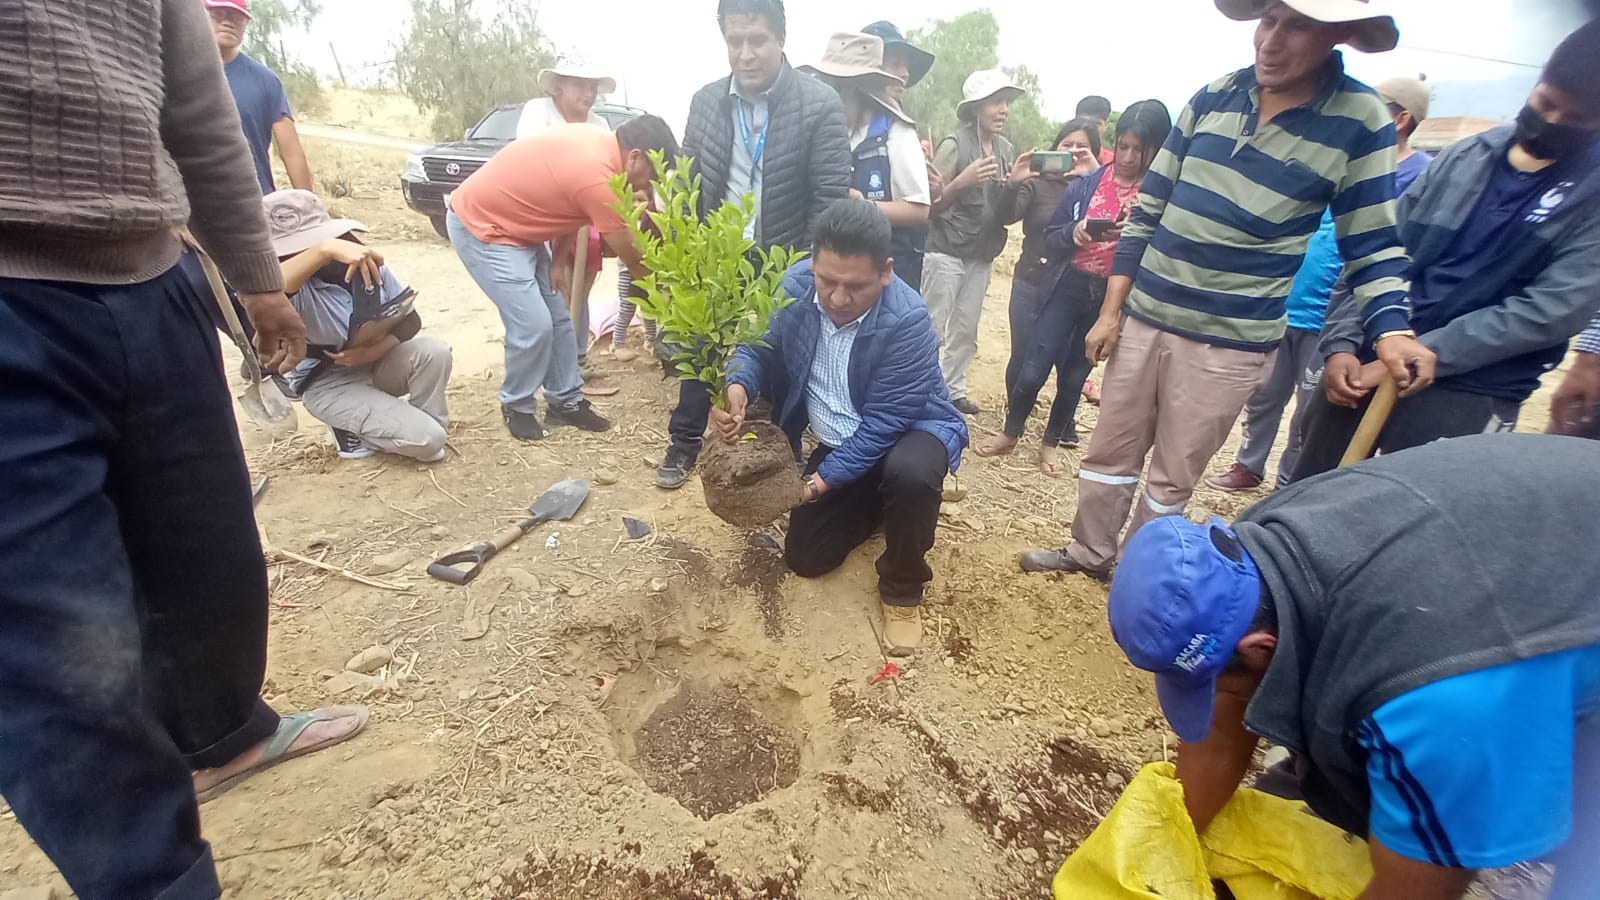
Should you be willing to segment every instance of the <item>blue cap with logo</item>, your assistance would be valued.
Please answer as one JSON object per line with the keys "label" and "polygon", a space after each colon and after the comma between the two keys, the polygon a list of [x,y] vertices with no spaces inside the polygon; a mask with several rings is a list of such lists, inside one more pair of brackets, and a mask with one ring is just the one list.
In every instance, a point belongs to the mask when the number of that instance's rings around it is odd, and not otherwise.
{"label": "blue cap with logo", "polygon": [[1245,636],[1262,596],[1259,568],[1220,518],[1201,526],[1176,515],[1149,521],[1127,542],[1109,593],[1109,617],[1113,636],[1135,666],[1155,673],[1160,706],[1173,729],[1184,742],[1199,743],[1211,730],[1217,678],[1234,654],[1236,644]]}

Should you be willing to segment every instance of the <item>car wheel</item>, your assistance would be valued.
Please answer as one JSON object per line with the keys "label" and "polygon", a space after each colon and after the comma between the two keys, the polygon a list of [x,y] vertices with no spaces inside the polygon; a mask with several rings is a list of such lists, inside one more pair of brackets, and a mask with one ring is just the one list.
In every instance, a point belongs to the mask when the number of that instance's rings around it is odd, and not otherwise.
{"label": "car wheel", "polygon": [[430,220],[434,229],[439,236],[447,241],[450,240],[445,216],[432,216]]}

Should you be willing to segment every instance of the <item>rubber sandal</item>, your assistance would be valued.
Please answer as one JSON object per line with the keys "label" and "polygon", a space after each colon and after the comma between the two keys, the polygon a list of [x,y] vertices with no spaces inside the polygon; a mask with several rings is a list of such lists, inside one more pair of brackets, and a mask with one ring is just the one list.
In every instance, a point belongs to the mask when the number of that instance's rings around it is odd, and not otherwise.
{"label": "rubber sandal", "polygon": [[581,387],[581,393],[587,396],[594,396],[603,397],[615,395],[620,392],[620,388],[615,386],[592,385],[586,384]]}
{"label": "rubber sandal", "polygon": [[[346,741],[363,731],[369,719],[369,709],[363,705],[344,705],[311,712],[296,713],[281,717],[277,730],[268,741],[259,761],[248,769],[223,781],[204,791],[197,793],[197,803],[204,804],[220,796],[251,777],[292,759],[322,750]],[[355,727],[341,735],[310,746],[291,751],[290,746],[313,724],[336,721],[352,717],[356,719]]]}

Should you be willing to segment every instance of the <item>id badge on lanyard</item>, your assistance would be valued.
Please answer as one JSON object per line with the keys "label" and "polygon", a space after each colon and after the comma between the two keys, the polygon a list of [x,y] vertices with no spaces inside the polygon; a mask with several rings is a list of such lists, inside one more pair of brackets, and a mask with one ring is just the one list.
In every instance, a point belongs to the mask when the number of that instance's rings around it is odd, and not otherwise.
{"label": "id badge on lanyard", "polygon": [[771,123],[770,110],[766,121],[752,148],[750,130],[745,111],[745,101],[739,97],[735,97],[742,140],[747,151],[751,155],[752,163],[749,188],[753,190],[755,188],[769,128]]}

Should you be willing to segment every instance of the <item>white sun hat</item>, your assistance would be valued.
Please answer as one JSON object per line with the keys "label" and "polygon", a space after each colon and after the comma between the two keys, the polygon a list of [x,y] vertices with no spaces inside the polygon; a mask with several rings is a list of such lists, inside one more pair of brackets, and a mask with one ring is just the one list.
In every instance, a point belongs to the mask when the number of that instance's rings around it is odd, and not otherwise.
{"label": "white sun hat", "polygon": [[539,73],[538,80],[540,88],[546,95],[554,95],[556,88],[557,78],[562,76],[570,78],[594,81],[598,82],[598,91],[602,94],[609,94],[615,92],[617,85],[615,78],[605,73],[597,67],[575,62],[564,62],[543,70]]}
{"label": "white sun hat", "polygon": [[[1358,50],[1371,53],[1385,52],[1394,49],[1398,44],[1399,30],[1392,16],[1380,3],[1366,0],[1282,0],[1288,7],[1316,21],[1327,23],[1349,23],[1356,26],[1349,43]],[[1276,0],[1215,0],[1216,7],[1225,15],[1234,20],[1247,21],[1261,18]]]}
{"label": "white sun hat", "polygon": [[964,118],[966,111],[969,107],[983,102],[998,94],[1005,94],[1011,100],[1026,93],[1024,89],[1016,85],[1001,69],[991,69],[976,71],[968,77],[963,86],[963,99],[957,106],[957,118]]}

